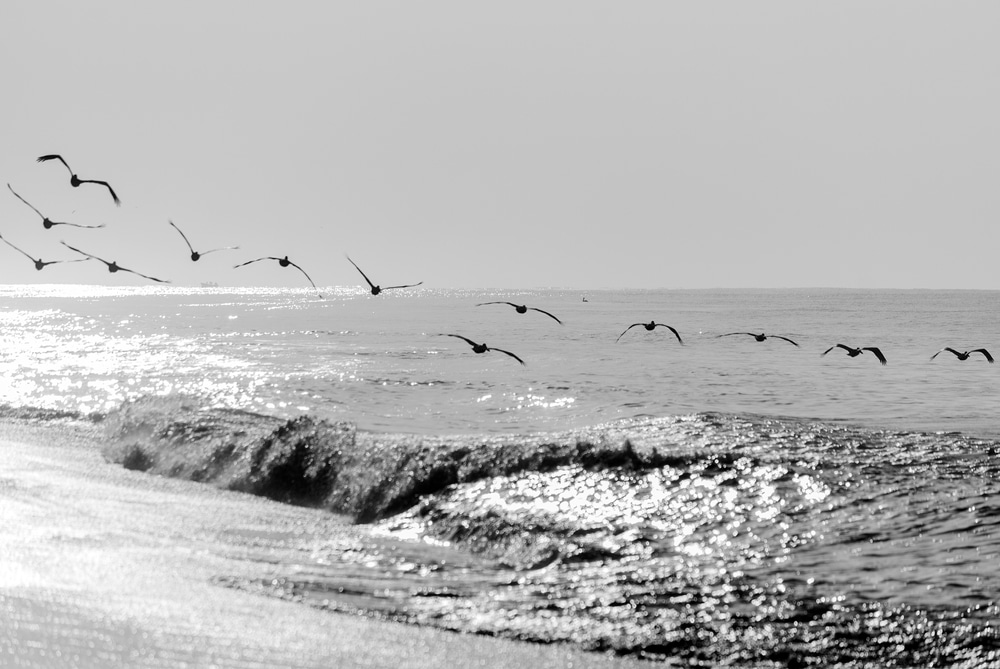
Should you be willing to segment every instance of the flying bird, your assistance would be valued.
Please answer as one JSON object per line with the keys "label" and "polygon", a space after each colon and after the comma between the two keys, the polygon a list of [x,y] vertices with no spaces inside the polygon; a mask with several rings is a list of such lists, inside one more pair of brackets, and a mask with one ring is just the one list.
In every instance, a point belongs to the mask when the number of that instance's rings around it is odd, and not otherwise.
{"label": "flying bird", "polygon": [[[769,337],[763,333],[757,334],[749,332],[735,332],[719,335],[717,338],[734,335],[748,335],[754,337],[757,342],[762,342],[769,338]],[[799,346],[796,342],[786,337],[777,335],[770,335],[770,337],[784,340],[796,346]]]}
{"label": "flying bird", "polygon": [[14,191],[10,184],[8,183],[8,187],[10,190],[16,197],[33,210],[42,218],[43,227],[46,229],[50,229],[54,226],[59,225],[65,225],[82,228],[101,228],[105,227],[104,224],[94,225],[85,225],[73,223],[51,221],[48,217],[44,216],[39,210],[24,199],[24,198]]}
{"label": "flying bird", "polygon": [[172,221],[168,220],[168,222],[181,236],[191,252],[191,261],[198,261],[203,255],[222,250],[229,250],[238,249],[238,246],[223,247],[201,252],[195,251],[184,233]]}
{"label": "flying bird", "polygon": [[455,334],[448,334],[445,336],[450,336],[462,339],[463,340],[472,346],[472,350],[478,354],[484,353],[490,351],[497,351],[505,354],[515,359],[523,365],[525,365],[524,361],[519,357],[510,351],[487,346],[486,344],[479,344],[463,336]]}
{"label": "flying bird", "polygon": [[854,348],[841,344],[836,344],[825,351],[820,356],[824,356],[835,348],[841,348],[845,350],[849,357],[855,357],[861,354],[865,351],[871,351],[878,359],[882,365],[886,365],[887,361],[881,351],[876,347],[868,347]]}
{"label": "flying bird", "polygon": [[80,179],[72,170],[63,158],[57,154],[42,155],[36,160],[39,162],[44,162],[52,160],[59,160],[67,169],[70,173],[71,177],[70,182],[72,187],[77,187],[83,183],[93,183],[105,186],[108,190],[117,206],[120,206],[121,202],[111,186],[106,181],[86,179]]}
{"label": "flying bird", "polygon": [[69,245],[64,241],[60,241],[63,245],[80,254],[99,261],[106,265],[110,273],[121,271],[132,273],[142,277],[156,282],[165,283],[170,283],[170,281],[164,280],[154,277],[120,266],[114,261],[110,262]]}
{"label": "flying bird", "polygon": [[562,324],[561,320],[552,314],[539,308],[532,307],[528,307],[525,305],[519,305],[511,302],[503,301],[494,301],[492,302],[480,303],[475,306],[480,306],[494,304],[506,304],[514,307],[517,313],[522,314],[526,313],[529,309],[532,310],[537,311],[548,316],[557,322]]}
{"label": "flying bird", "polygon": [[[269,257],[263,257],[235,265],[234,268],[238,268],[253,263],[265,260],[274,260],[278,262],[281,267],[286,267],[291,266],[296,268],[305,276],[312,286],[313,288],[318,290],[315,284],[309,275],[299,266],[289,260],[287,255],[281,258],[271,256]],[[318,295],[322,298],[322,294]]]}
{"label": "flying bird", "polygon": [[89,260],[88,258],[84,258],[68,260],[45,261],[35,258],[15,245],[5,238],[0,235],[0,239],[32,261],[34,263],[36,270],[41,270],[47,265],[66,262],[83,262]]}
{"label": "flying bird", "polygon": [[345,256],[355,267],[363,277],[370,287],[371,295],[377,295],[384,290],[413,287],[422,285],[423,281],[413,284],[406,285],[388,286],[383,288],[373,283],[349,256]]}
{"label": "flying bird", "polygon": [[930,357],[932,360],[938,356],[941,352],[948,351],[952,353],[961,361],[967,360],[972,353],[982,353],[989,363],[994,363],[994,359],[985,348],[974,349],[970,351],[961,352],[949,347],[945,347]]}
{"label": "flying bird", "polygon": [[660,326],[667,327],[675,336],[679,342],[683,345],[683,342],[679,334],[676,329],[668,325],[652,321],[648,323],[635,323],[631,325],[622,332],[616,340],[616,344],[624,334],[634,327],[639,326],[643,326],[648,331],[652,331],[655,327]]}

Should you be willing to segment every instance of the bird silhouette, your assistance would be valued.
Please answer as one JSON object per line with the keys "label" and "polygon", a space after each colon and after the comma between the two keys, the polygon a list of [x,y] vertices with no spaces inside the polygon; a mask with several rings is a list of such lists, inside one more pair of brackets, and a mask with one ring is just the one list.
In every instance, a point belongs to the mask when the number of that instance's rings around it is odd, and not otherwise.
{"label": "bird silhouette", "polygon": [[622,336],[635,326],[643,326],[648,331],[652,331],[655,327],[662,326],[668,328],[675,336],[679,342],[683,345],[683,342],[679,334],[676,329],[668,325],[652,321],[648,323],[635,323],[631,325],[622,332],[616,340],[616,344],[620,340]]}
{"label": "bird silhouette", "polygon": [[181,231],[179,227],[170,220],[168,222],[181,236],[191,252],[191,261],[197,261],[204,255],[222,250],[231,250],[238,249],[238,246],[222,247],[214,249],[208,251],[198,252],[194,250],[185,234]]}
{"label": "bird silhouette", "polygon": [[749,332],[734,332],[721,335],[718,335],[718,338],[735,335],[748,335],[754,337],[757,342],[762,342],[769,338],[782,339],[796,346],[799,346],[796,342],[787,337],[776,335],[772,335],[768,336],[763,333],[757,334]]}
{"label": "bird silhouette", "polygon": [[525,305],[519,305],[511,302],[503,301],[491,301],[493,302],[480,303],[475,306],[481,306],[493,304],[505,304],[514,307],[517,313],[522,314],[526,313],[529,309],[532,310],[537,311],[548,316],[557,322],[562,324],[561,320],[552,314],[539,308],[532,307],[528,307]]}
{"label": "bird silhouette", "polygon": [[86,179],[80,179],[61,156],[57,154],[51,154],[38,157],[36,162],[44,162],[52,160],[59,160],[67,169],[70,173],[71,177],[70,182],[72,187],[77,187],[84,183],[93,183],[101,185],[107,188],[117,206],[121,205],[120,200],[110,185],[106,181]]}
{"label": "bird silhouette", "polygon": [[[234,268],[242,267],[254,263],[265,260],[273,260],[278,262],[281,267],[286,267],[291,266],[296,268],[305,276],[312,286],[313,288],[318,290],[315,284],[309,275],[300,266],[289,260],[287,255],[281,258],[271,256],[259,258],[235,265]],[[319,297],[323,297],[321,293]]]}
{"label": "bird silhouette", "polygon": [[110,273],[115,273],[119,271],[128,272],[153,281],[163,283],[170,283],[170,281],[164,280],[154,277],[120,266],[114,261],[109,262],[101,258],[76,248],[68,244],[64,241],[60,241],[63,245],[80,254],[92,259],[100,261],[106,265]]}
{"label": "bird silhouette", "polygon": [[868,347],[854,348],[841,344],[837,344],[824,351],[820,356],[824,356],[835,348],[841,348],[845,350],[849,357],[855,357],[863,353],[863,351],[871,351],[878,359],[882,365],[887,365],[887,360],[878,347]]}
{"label": "bird silhouette", "polygon": [[69,262],[83,262],[89,260],[89,258],[84,258],[68,260],[42,261],[44,260],[35,258],[15,245],[5,238],[0,235],[0,239],[13,248],[22,254],[33,262],[36,270],[42,270],[45,266],[58,263]]}
{"label": "bird silhouette", "polygon": [[967,360],[972,353],[982,353],[989,363],[994,363],[994,359],[985,348],[974,349],[969,351],[961,352],[949,347],[945,347],[930,357],[932,360],[938,356],[941,352],[948,351],[952,353],[961,361]]}
{"label": "bird silhouette", "polygon": [[51,221],[48,217],[44,216],[39,210],[14,191],[9,182],[7,185],[10,191],[20,200],[39,215],[42,219],[42,224],[45,229],[50,229],[54,226],[59,225],[64,225],[82,228],[101,228],[105,227],[104,224],[94,225],[85,225],[73,223]]}
{"label": "bird silhouette", "polygon": [[413,287],[422,285],[422,281],[414,284],[390,286],[383,288],[373,283],[349,256],[345,256],[359,272],[368,284],[372,295],[377,295],[384,290]]}
{"label": "bird silhouette", "polygon": [[486,344],[479,344],[463,336],[455,334],[448,334],[445,336],[452,336],[463,340],[472,346],[473,351],[478,354],[484,353],[490,351],[497,351],[505,354],[515,359],[523,365],[525,365],[525,363],[520,357],[509,351],[502,349],[487,346]]}

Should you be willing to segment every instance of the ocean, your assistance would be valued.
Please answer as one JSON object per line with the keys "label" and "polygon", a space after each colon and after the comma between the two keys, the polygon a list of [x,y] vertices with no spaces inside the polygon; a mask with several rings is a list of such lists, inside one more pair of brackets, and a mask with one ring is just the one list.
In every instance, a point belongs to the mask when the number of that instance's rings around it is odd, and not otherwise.
{"label": "ocean", "polygon": [[[0,286],[0,416],[30,424],[85,424],[102,431],[108,463],[330,510],[355,520],[361,540],[338,538],[291,561],[276,559],[266,580],[218,574],[216,584],[317,608],[540,643],[558,643],[685,666],[822,667],[847,666],[1000,666],[1000,483],[1000,370],[978,352],[963,360],[943,349],[1000,351],[1000,291],[787,289],[783,290],[440,290],[423,287],[371,295],[359,288],[299,289],[49,286]],[[837,345],[879,348],[886,365],[869,350],[853,357]],[[494,349],[478,355],[466,341],[455,334]]]}

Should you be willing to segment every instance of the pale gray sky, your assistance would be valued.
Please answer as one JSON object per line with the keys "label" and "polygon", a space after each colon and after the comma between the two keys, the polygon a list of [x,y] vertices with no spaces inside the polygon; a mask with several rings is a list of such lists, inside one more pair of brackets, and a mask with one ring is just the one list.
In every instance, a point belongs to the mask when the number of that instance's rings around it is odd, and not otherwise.
{"label": "pale gray sky", "polygon": [[[422,281],[430,287],[779,287],[792,286],[1000,288],[1000,4],[984,2],[521,2],[172,2],[7,0],[0,11],[0,58],[4,62],[0,178],[54,220],[108,224],[103,230],[43,229],[39,217],[1,187],[0,235],[42,259],[72,257],[58,239],[133,269],[184,284],[302,285],[302,276],[269,262],[232,270],[235,263],[265,255],[289,255],[321,285],[351,285],[361,280],[343,254],[347,253],[381,285]],[[50,266],[41,272],[5,244],[0,247],[0,283],[145,283],[89,263]],[[81,177],[108,180],[124,202],[120,210],[98,186],[70,187],[64,167],[35,157],[61,153]],[[168,218],[183,228],[197,249],[241,245],[191,263]]]}

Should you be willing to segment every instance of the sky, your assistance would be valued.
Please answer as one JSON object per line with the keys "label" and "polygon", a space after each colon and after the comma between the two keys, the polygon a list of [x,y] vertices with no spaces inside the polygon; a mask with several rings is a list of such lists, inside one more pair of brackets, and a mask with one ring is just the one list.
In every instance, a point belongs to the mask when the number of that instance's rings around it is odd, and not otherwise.
{"label": "sky", "polygon": [[[305,278],[269,260],[234,269],[235,264],[263,256],[287,256],[323,287],[362,283],[347,254],[380,286],[417,282],[440,288],[628,288],[799,287],[1000,289],[1000,3],[899,1],[653,2],[532,1],[194,2],[6,0],[0,10],[0,60],[4,62],[0,178],[52,220],[105,225],[104,229],[43,228],[39,216],[0,186],[0,236],[42,260],[76,258],[59,240],[127,268],[185,285],[301,286]],[[14,249],[0,244],[0,283],[148,284],[140,276],[110,273],[96,262],[51,265],[41,271]],[[60,153],[80,177],[107,180],[123,201],[119,209],[100,185],[71,186],[64,166],[35,158]],[[168,219],[183,229],[197,251],[238,244],[194,262]]]}

